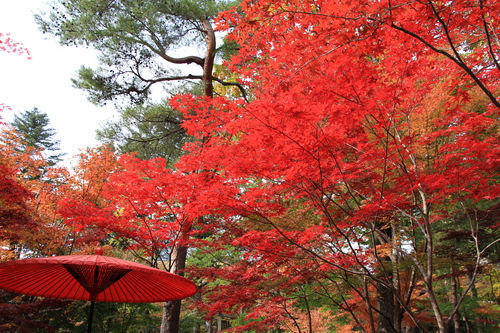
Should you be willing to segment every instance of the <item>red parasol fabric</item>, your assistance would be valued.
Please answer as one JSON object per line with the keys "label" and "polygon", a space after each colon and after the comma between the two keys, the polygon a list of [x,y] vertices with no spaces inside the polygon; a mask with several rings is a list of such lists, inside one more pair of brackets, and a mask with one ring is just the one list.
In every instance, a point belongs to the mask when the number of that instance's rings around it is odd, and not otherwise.
{"label": "red parasol fabric", "polygon": [[192,296],[196,293],[196,287],[194,283],[180,276],[140,264],[119,259],[98,255],[70,255],[64,256],[25,259],[0,263],[0,288],[22,294],[45,297],[88,301],[109,302],[146,303],[176,300]]}
{"label": "red parasol fabric", "polygon": [[89,317],[89,333],[91,330],[94,302],[152,303],[178,300],[192,296],[197,292],[197,287],[193,282],[181,276],[136,263],[115,258],[99,255],[68,255],[62,256],[24,259],[0,263],[0,288],[5,290],[27,295],[76,300],[91,301],[91,305]]}

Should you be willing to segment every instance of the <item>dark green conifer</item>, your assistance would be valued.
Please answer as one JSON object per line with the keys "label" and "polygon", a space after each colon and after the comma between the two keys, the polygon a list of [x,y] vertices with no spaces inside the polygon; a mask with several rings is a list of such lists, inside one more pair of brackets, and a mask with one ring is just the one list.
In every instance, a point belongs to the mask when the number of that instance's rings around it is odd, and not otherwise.
{"label": "dark green conifer", "polygon": [[35,147],[43,150],[50,165],[54,165],[62,160],[64,153],[59,152],[60,148],[59,147],[60,141],[55,139],[56,130],[50,127],[50,121],[48,115],[40,111],[38,108],[35,107],[31,110],[27,110],[19,114],[14,116],[14,120],[9,124],[16,129],[18,134],[25,143],[27,147]]}

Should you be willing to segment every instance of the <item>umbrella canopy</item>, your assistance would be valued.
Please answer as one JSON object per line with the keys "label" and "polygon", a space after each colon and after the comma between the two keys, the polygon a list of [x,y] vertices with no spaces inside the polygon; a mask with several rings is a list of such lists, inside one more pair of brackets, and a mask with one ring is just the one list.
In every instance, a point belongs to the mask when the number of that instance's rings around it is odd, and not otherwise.
{"label": "umbrella canopy", "polygon": [[27,295],[76,300],[106,302],[147,303],[179,300],[194,295],[197,290],[196,286],[192,281],[177,275],[136,263],[100,255],[69,255],[63,256],[25,259],[0,263],[0,288],[5,290]]}

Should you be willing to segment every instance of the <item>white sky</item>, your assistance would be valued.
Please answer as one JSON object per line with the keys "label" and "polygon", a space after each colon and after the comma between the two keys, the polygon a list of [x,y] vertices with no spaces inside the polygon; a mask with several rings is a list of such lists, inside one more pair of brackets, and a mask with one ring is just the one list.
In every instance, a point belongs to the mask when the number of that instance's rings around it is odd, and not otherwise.
{"label": "white sky", "polygon": [[13,120],[13,115],[37,107],[40,111],[48,114],[51,122],[51,127],[57,131],[56,139],[61,141],[60,147],[62,152],[67,153],[67,158],[77,154],[80,149],[99,145],[95,138],[95,130],[103,123],[116,113],[112,105],[97,107],[87,101],[83,91],[73,88],[70,80],[82,65],[96,67],[96,54],[91,50],[83,48],[60,46],[57,40],[38,31],[32,15],[42,10],[48,11],[47,0],[0,0],[0,33],[10,33],[10,37],[17,42],[23,43],[31,52],[32,60],[27,60],[25,56],[0,52],[0,102],[12,107],[12,111],[4,111],[0,116],[6,121]]}

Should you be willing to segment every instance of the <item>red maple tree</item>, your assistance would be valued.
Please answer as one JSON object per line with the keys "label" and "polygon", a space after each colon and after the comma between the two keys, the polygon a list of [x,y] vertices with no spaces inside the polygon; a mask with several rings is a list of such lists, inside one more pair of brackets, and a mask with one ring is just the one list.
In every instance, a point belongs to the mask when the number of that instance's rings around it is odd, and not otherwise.
{"label": "red maple tree", "polygon": [[[497,41],[500,4],[486,1],[421,2],[367,1],[244,1],[240,8],[221,17],[221,26],[230,30],[229,37],[240,44],[240,53],[230,63],[254,93],[251,102],[181,96],[173,101],[174,106],[184,112],[189,133],[203,139],[188,146],[190,152],[177,166],[181,172],[205,170],[190,206],[192,214],[203,212],[218,217],[227,224],[215,233],[221,240],[229,239],[224,233],[233,232],[232,244],[237,244],[252,257],[245,273],[237,269],[241,264],[224,267],[242,276],[269,276],[255,271],[255,265],[267,263],[268,253],[286,251],[289,246],[299,252],[289,256],[301,258],[301,263],[335,276],[346,276],[359,282],[350,284],[366,305],[364,319],[351,312],[358,325],[372,332],[382,329],[399,332],[406,326],[415,326],[425,332],[430,329],[418,306],[417,290],[425,295],[433,323],[440,332],[448,332],[451,323],[457,324],[461,305],[471,289],[492,244],[498,241],[494,220],[478,218],[480,212],[491,210],[499,199],[498,173],[499,165],[497,120],[500,104],[497,97],[500,82],[499,49]],[[473,245],[465,261],[451,265],[441,253],[442,241],[460,224],[464,237]],[[444,312],[440,305],[446,299],[439,296],[440,281],[452,281],[465,276],[469,277],[461,292],[456,288],[451,291],[451,310]],[[278,258],[268,262],[283,268]],[[277,234],[279,242],[268,245]]]}

